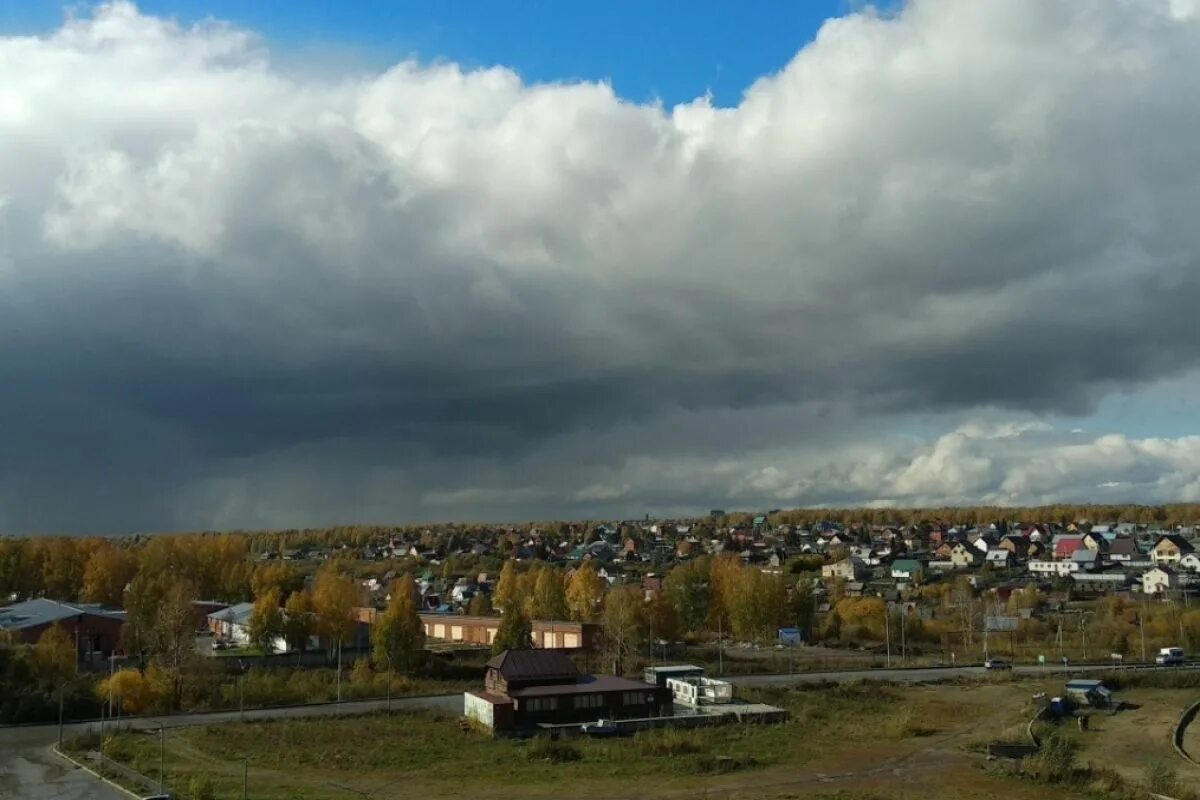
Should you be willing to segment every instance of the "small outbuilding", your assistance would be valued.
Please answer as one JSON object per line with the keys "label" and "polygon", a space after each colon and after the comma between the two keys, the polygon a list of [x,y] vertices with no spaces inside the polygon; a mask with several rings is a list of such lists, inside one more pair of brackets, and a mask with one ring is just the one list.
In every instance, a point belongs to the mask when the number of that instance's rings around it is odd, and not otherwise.
{"label": "small outbuilding", "polygon": [[1105,707],[1111,704],[1112,696],[1112,691],[1099,680],[1089,679],[1074,679],[1066,683],[1066,696],[1078,704],[1099,707]]}

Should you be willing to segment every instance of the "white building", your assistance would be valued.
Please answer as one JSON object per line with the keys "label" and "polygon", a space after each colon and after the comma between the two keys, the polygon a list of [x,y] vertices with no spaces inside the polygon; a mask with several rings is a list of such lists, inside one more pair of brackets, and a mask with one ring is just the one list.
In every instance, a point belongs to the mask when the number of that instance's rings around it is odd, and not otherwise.
{"label": "white building", "polygon": [[1149,570],[1142,575],[1142,589],[1145,594],[1159,594],[1178,587],[1178,577],[1174,571],[1163,567],[1156,567]]}
{"label": "white building", "polygon": [[689,677],[668,678],[666,682],[667,686],[672,692],[674,702],[694,706],[733,702],[733,688],[729,682],[700,676],[687,676]]}
{"label": "white building", "polygon": [[1064,576],[1080,571],[1081,567],[1080,563],[1072,560],[1062,561],[1032,560],[1027,563],[1028,570],[1032,573],[1041,575]]}

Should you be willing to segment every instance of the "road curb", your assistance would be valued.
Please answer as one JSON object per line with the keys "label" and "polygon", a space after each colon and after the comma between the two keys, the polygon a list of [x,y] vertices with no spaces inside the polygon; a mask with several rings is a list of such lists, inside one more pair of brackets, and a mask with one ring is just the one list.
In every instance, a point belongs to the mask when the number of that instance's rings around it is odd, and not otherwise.
{"label": "road curb", "polygon": [[1200,712],[1200,700],[1184,710],[1177,721],[1172,738],[1174,748],[1181,758],[1193,765],[1200,766],[1200,762],[1187,753],[1183,745],[1184,736],[1188,726]]}
{"label": "road curb", "polygon": [[142,795],[136,794],[131,791],[127,788],[101,775],[81,762],[61,751],[56,744],[50,749],[59,757],[90,775],[94,778],[130,797],[134,800],[141,800]]}

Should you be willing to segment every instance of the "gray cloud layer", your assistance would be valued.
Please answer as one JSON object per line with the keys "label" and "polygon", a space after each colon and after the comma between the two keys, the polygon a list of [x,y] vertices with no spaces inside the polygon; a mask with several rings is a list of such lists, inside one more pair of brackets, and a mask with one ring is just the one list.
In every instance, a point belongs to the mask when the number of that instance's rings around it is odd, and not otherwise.
{"label": "gray cloud layer", "polygon": [[[318,523],[339,520],[630,512],[721,504],[1042,497],[1047,491],[1107,499],[1083,467],[1032,474],[1013,453],[1052,447],[1023,436],[918,443],[902,454],[888,427],[916,410],[957,415],[995,406],[1017,415],[1086,412],[1105,393],[1191,370],[1200,360],[1196,323],[1200,141],[1200,22],[1188,1],[915,0],[891,18],[857,14],[833,21],[778,74],[759,79],[736,108],[715,108],[702,99],[670,109],[627,103],[597,84],[525,85],[513,72],[403,63],[380,75],[297,78],[274,68],[254,36],[216,23],[185,29],[117,3],[67,23],[51,37],[0,39],[0,523],[11,529],[111,529]],[[1132,442],[1140,470],[1167,477],[1183,462]],[[1187,481],[1165,480],[1148,500],[1188,494]]]}

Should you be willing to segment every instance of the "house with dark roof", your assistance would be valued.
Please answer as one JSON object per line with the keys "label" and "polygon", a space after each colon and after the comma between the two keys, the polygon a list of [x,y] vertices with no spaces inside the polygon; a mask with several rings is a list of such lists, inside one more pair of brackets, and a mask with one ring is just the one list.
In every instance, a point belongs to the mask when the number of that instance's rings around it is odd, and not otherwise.
{"label": "house with dark roof", "polygon": [[1151,559],[1156,564],[1178,564],[1184,555],[1194,552],[1195,548],[1192,544],[1181,536],[1176,534],[1165,534],[1157,540],[1150,552]]}
{"label": "house with dark roof", "polygon": [[669,689],[622,677],[582,674],[568,656],[560,652],[545,650],[508,650],[487,661],[483,692],[466,692],[464,700],[464,715],[497,730],[522,729],[595,721],[601,719],[643,718],[670,715],[672,711],[672,695]]}

